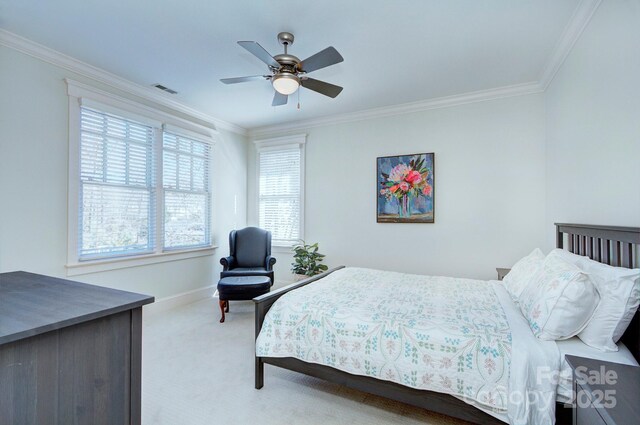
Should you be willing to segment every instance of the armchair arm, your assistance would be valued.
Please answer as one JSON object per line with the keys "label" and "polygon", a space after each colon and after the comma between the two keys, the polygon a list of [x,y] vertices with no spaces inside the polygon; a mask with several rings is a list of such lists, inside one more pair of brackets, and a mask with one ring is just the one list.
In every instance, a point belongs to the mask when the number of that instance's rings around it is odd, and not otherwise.
{"label": "armchair arm", "polygon": [[270,271],[273,270],[273,266],[276,262],[276,258],[273,257],[269,255],[269,256],[266,257],[265,266],[266,270]]}
{"label": "armchair arm", "polygon": [[227,256],[229,257],[224,257],[220,259],[220,264],[223,265],[223,271],[226,271],[230,269],[235,267],[236,263],[236,260],[234,256]]}

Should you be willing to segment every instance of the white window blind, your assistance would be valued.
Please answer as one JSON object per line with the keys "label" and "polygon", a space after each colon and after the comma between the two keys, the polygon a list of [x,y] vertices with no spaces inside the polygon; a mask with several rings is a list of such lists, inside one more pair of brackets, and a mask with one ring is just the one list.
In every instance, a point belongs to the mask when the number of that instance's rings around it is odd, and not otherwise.
{"label": "white window blind", "polygon": [[82,107],[81,112],[80,151],[80,191],[78,241],[78,258],[82,260],[150,252],[154,250],[155,206],[155,194],[153,152],[153,128],[113,115]]}
{"label": "white window blind", "polygon": [[163,135],[163,178],[164,200],[164,248],[168,250],[199,247],[210,245],[210,209],[211,199],[209,183],[210,145],[204,142],[188,138],[165,131]]}
{"label": "white window blind", "polygon": [[273,149],[267,149],[259,151],[259,227],[272,231],[272,239],[275,244],[288,245],[299,242],[301,234],[301,147],[297,145]]}

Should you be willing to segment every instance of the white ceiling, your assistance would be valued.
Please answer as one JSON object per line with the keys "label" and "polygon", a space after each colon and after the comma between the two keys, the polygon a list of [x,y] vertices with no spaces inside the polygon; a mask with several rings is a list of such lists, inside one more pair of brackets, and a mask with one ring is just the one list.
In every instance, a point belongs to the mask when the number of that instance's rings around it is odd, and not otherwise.
{"label": "white ceiling", "polygon": [[[207,0],[160,1],[156,0],[56,0],[0,0],[0,27],[14,33],[144,86],[160,83],[178,91],[175,99],[207,114],[248,128],[357,111],[537,81],[580,0],[337,0],[315,1],[272,0],[268,1],[244,0],[215,1]],[[281,31],[292,31],[296,38],[289,52],[303,59],[330,45],[334,46],[345,59],[342,63],[315,72],[310,76],[345,87],[335,100],[304,89],[300,93],[301,110],[296,109],[297,95],[286,106],[270,107],[273,91],[269,83],[260,81],[235,85],[223,85],[219,78],[261,74],[267,70],[267,66],[235,43],[239,40],[255,40],[274,55],[282,52],[275,35]]]}

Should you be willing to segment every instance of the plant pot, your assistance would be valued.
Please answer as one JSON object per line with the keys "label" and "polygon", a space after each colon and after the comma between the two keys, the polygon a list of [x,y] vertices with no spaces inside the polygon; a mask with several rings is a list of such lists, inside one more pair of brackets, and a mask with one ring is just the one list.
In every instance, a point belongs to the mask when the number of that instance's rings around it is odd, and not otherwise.
{"label": "plant pot", "polygon": [[293,274],[294,280],[294,282],[298,282],[309,277],[309,276],[302,274]]}

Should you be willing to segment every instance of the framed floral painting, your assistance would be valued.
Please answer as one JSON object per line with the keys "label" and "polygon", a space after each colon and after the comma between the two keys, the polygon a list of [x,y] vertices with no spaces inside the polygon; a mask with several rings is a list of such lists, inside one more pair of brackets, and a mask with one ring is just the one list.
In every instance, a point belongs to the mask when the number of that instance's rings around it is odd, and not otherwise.
{"label": "framed floral painting", "polygon": [[383,157],[377,158],[377,223],[434,223],[434,153],[417,154]]}

